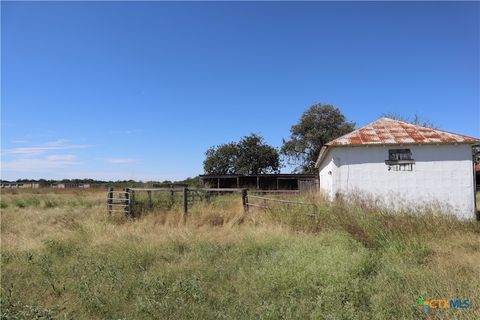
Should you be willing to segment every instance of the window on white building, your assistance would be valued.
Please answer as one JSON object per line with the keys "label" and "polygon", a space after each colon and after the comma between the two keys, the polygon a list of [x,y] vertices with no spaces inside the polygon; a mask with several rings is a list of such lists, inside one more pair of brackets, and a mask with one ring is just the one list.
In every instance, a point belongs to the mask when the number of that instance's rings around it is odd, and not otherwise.
{"label": "window on white building", "polygon": [[410,149],[389,149],[388,160],[385,160],[385,163],[388,167],[388,171],[413,171],[415,161],[412,157],[412,153]]}

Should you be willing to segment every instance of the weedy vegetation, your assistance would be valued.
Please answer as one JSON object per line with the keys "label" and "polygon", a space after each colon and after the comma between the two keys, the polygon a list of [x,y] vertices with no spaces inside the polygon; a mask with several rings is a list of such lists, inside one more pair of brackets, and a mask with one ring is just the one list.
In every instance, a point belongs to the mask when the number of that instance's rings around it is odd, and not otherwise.
{"label": "weedy vegetation", "polygon": [[[430,310],[428,317],[434,319],[480,319],[480,224],[475,221],[462,221],[434,212],[394,214],[367,201],[338,201],[332,204],[313,196],[306,200],[315,202],[314,209],[303,206],[274,206],[268,211],[252,209],[245,214],[238,196],[223,196],[192,204],[185,224],[180,209],[176,205],[142,207],[143,215],[136,219],[126,219],[121,213],[106,216],[105,191],[85,190],[16,190],[1,192],[1,319],[308,319],[418,319],[427,316],[415,306],[419,296],[425,299],[470,299],[471,308],[465,309],[444,309]],[[314,216],[308,215],[313,209],[318,213]]]}

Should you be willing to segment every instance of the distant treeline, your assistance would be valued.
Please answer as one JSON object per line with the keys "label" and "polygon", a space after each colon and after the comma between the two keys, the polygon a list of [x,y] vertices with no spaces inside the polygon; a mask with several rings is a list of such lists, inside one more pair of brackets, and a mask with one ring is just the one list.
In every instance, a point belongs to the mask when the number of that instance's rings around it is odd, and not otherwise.
{"label": "distant treeline", "polygon": [[101,187],[106,186],[119,187],[163,187],[173,185],[182,185],[196,187],[200,185],[200,180],[197,176],[178,181],[172,181],[168,180],[160,181],[146,181],[124,180],[110,181],[90,179],[64,179],[60,180],[34,179],[18,179],[14,181],[4,180],[0,180],[1,183],[38,183],[42,185],[50,185],[58,183],[86,184],[90,184],[92,188],[96,186]]}

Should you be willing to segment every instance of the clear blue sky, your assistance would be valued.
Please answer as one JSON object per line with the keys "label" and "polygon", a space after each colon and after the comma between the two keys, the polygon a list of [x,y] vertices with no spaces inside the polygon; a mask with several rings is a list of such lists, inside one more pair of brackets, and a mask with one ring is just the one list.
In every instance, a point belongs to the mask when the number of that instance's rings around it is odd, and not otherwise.
{"label": "clear blue sky", "polygon": [[317,101],[337,105],[347,117],[361,126],[390,111],[409,116],[417,113],[431,120],[443,129],[478,137],[480,128],[479,33],[480,6],[478,2],[423,2],[419,3],[357,2],[291,2],[205,2],[139,2],[1,2],[1,107],[2,179],[31,178],[180,179],[201,173],[205,150],[211,146],[234,140],[252,132],[263,135],[268,143],[278,146],[305,109]]}

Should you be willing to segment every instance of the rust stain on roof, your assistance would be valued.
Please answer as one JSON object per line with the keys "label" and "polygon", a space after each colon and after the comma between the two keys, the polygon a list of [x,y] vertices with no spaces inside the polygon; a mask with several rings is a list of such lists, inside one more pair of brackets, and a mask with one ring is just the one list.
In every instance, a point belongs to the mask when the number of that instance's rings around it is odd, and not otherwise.
{"label": "rust stain on roof", "polygon": [[326,144],[328,146],[359,145],[399,144],[425,144],[448,143],[480,143],[479,139],[436,129],[424,127],[384,117],[383,117],[371,123],[350,133],[336,139]]}

